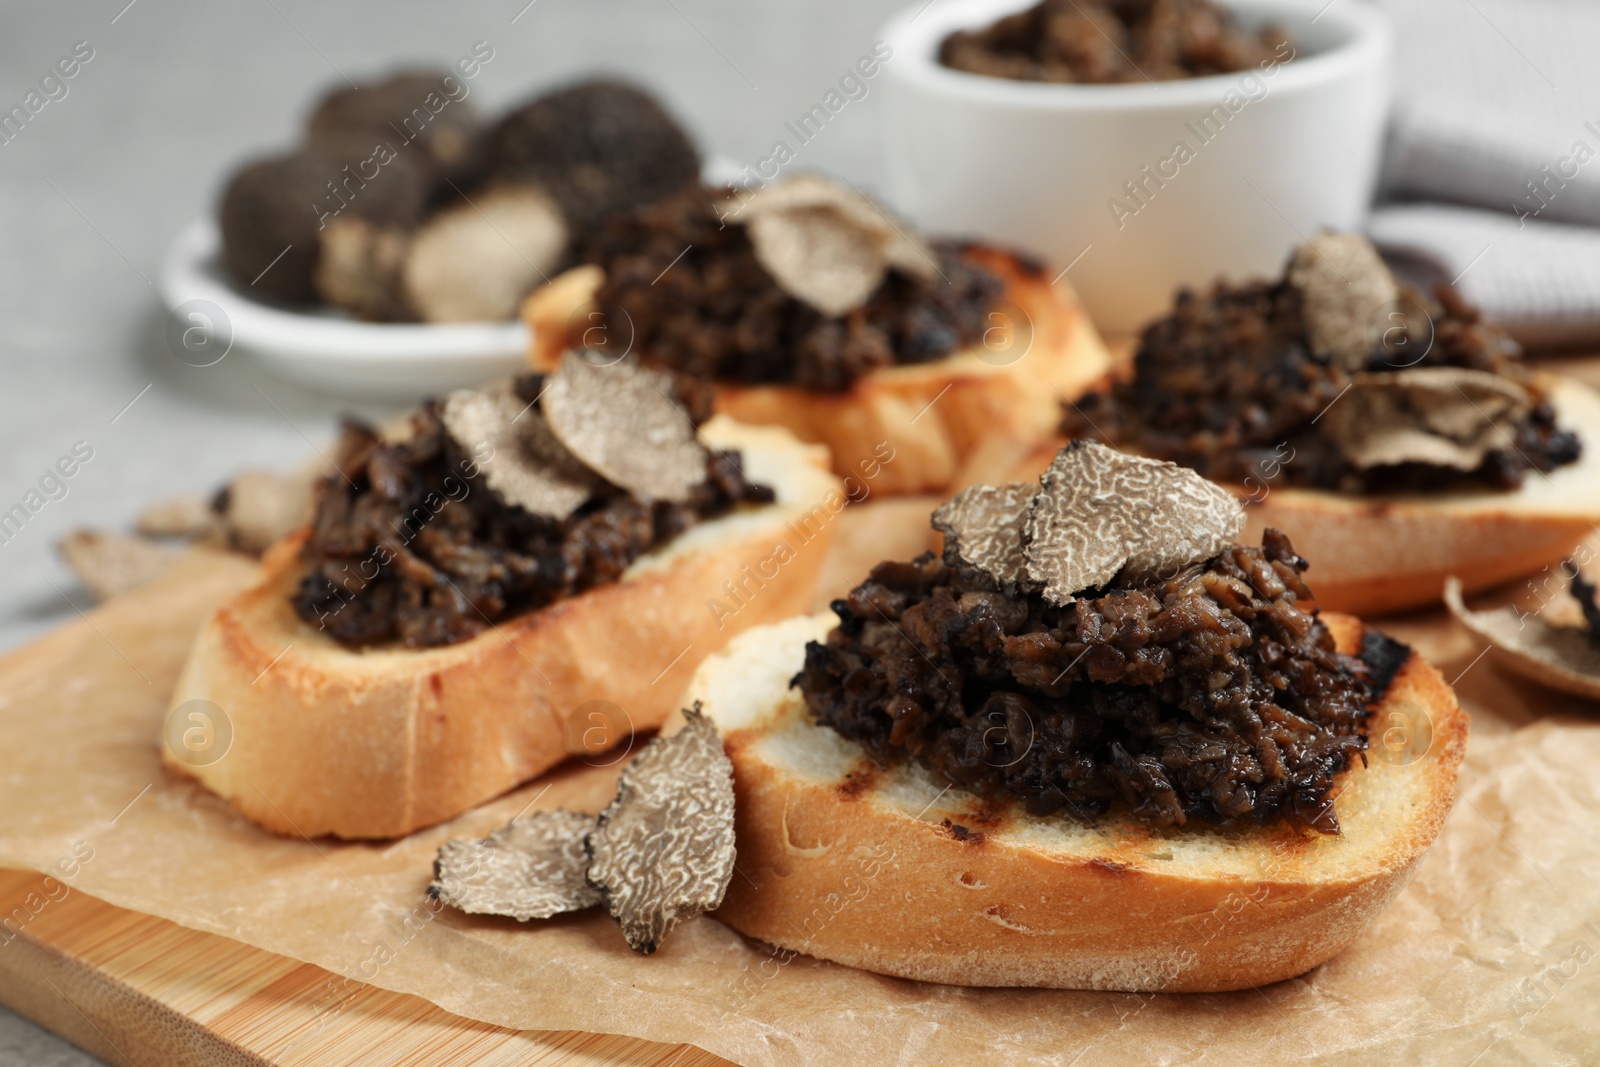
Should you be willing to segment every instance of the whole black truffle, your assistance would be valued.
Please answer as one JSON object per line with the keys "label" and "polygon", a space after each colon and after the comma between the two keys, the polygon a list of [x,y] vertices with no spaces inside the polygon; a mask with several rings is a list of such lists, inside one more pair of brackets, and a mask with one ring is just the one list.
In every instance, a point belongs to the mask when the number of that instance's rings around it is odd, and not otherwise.
{"label": "whole black truffle", "polygon": [[249,162],[232,176],[223,194],[219,212],[224,265],[241,285],[288,302],[307,303],[318,299],[312,278],[326,224],[337,217],[360,217],[394,227],[412,227],[420,220],[428,200],[429,180],[425,170],[402,154],[384,153],[362,156],[310,147],[290,154]]}
{"label": "whole black truffle", "polygon": [[236,171],[224,192],[219,213],[224,262],[230,274],[240,283],[286,301],[301,303],[316,300],[312,277],[318,246],[318,216],[314,208],[326,192],[323,185],[334,176],[327,158],[314,153],[297,153],[253,162]]}
{"label": "whole black truffle", "polygon": [[651,95],[616,81],[582,82],[539,98],[507,114],[488,134],[485,156],[486,171],[492,178],[532,181],[544,186],[561,206],[575,230],[590,230],[619,213],[659,199],[698,181],[700,156],[685,132]]}
{"label": "whole black truffle", "polygon": [[384,80],[354,88],[343,86],[322,97],[307,121],[307,142],[347,154],[352,151],[369,154],[377,142],[387,144],[393,151],[404,153],[411,146],[421,150],[423,161],[436,167],[439,172],[454,177],[470,165],[480,128],[476,110],[467,97],[469,89],[461,79],[443,70],[399,71]]}

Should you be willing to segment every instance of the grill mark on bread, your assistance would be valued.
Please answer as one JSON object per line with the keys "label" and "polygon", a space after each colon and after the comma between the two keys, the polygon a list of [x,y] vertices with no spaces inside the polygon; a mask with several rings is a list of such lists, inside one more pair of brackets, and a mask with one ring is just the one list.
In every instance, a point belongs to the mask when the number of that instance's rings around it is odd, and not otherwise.
{"label": "grill mark on bread", "polygon": [[992,799],[984,799],[971,811],[962,816],[967,822],[994,830],[1003,829],[1008,822],[1005,805]]}
{"label": "grill mark on bread", "polygon": [[954,840],[975,846],[982,845],[986,839],[986,835],[981,832],[973,830],[964,825],[954,822],[946,817],[942,822],[942,828]]}
{"label": "grill mark on bread", "polygon": [[1360,658],[1368,667],[1372,690],[1372,703],[1376,704],[1384,700],[1393,682],[1414,654],[1411,647],[1378,631],[1363,627],[1360,636]]}
{"label": "grill mark on bread", "polygon": [[841,797],[848,800],[858,799],[873,789],[882,774],[881,769],[867,761],[863,760],[843,777],[837,788]]}
{"label": "grill mark on bread", "polygon": [[1031,928],[1011,918],[1010,910],[1006,904],[995,904],[984,910],[983,915],[989,921],[1006,929],[1025,934],[1033,934],[1037,932]]}

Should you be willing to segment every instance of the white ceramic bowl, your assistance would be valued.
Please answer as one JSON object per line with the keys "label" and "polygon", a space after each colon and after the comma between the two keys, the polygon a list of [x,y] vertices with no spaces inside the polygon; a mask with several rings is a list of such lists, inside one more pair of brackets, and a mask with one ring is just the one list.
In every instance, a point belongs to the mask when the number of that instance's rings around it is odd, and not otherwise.
{"label": "white ceramic bowl", "polygon": [[1279,22],[1295,44],[1296,56],[1270,70],[1174,81],[1118,85],[1058,85],[1014,81],[955,71],[937,63],[938,46],[954,30],[978,28],[1035,0],[920,0],[881,31],[894,52],[885,66],[885,147],[890,200],[919,225],[934,232],[988,239],[1033,251],[1067,274],[1098,326],[1109,332],[1133,331],[1169,307],[1177,287],[1207,285],[1215,278],[1277,275],[1294,244],[1321,227],[1349,229],[1362,225],[1374,190],[1390,94],[1392,35],[1386,15],[1362,0],[1226,0],[1244,26]]}

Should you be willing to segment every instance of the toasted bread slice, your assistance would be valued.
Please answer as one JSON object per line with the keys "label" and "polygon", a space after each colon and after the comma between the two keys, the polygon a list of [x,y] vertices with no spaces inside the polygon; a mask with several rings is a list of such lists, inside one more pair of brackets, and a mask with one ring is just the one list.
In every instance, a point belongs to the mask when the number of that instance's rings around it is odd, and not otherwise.
{"label": "toasted bread slice", "polygon": [[[1467,738],[1467,718],[1437,671],[1407,650],[1373,716],[1374,752],[1346,774],[1334,805],[1343,833],[1330,837],[1280,826],[1225,832],[1188,828],[1158,831],[1126,817],[1109,817],[1091,827],[945,787],[918,765],[877,768],[859,746],[811,720],[798,691],[789,687],[809,640],[822,640],[837,619],[828,614],[794,619],[743,634],[697,670],[688,693],[717,724],[735,769],[738,872],[716,917],[748,936],[791,950],[888,975],[950,984],[1142,991],[1220,991],[1255,986],[1301,974],[1343,950],[1401,889],[1444,824]],[[1323,614],[1343,651],[1360,649],[1366,632],[1354,617]]]}
{"label": "toasted bread slice", "polygon": [[609,762],[601,753],[662,722],[696,664],[742,630],[807,610],[843,498],[821,449],[801,444],[779,429],[744,426],[719,417],[702,426],[702,438],[715,447],[741,450],[748,477],[777,491],[776,503],[737,511],[699,525],[633,564],[620,579],[503,623],[465,642],[433,649],[348,649],[297,616],[287,599],[302,575],[297,552],[304,534],[278,544],[265,559],[261,582],[221,607],[200,632],[172,697],[173,707],[201,698],[220,706],[232,733],[231,748],[216,762],[193,766],[163,749],[169,767],[197,778],[258,824],[278,833],[366,838],[393,837],[447,819],[578,754]]}
{"label": "toasted bread slice", "polygon": [[[1111,360],[1093,325],[1064,280],[1057,284],[1002,252],[975,249],[967,253],[1004,279],[1007,285],[997,329],[1014,329],[1012,308],[1031,322],[1032,342],[1024,349],[1012,349],[1008,332],[1005,352],[991,352],[980,346],[932,363],[900,366],[874,371],[842,393],[823,393],[791,386],[717,384],[715,409],[749,425],[782,425],[802,440],[828,445],[838,475],[869,482],[874,493],[905,494],[947,489],[966,457],[986,434],[1001,430],[1025,441],[1049,434],[1060,421],[1059,404],[1107,372]],[[605,276],[599,267],[587,266],[567,271],[530,295],[521,312],[532,333],[530,361],[535,369],[553,369],[565,348],[581,343],[595,291]]]}
{"label": "toasted bread slice", "polygon": [[[1521,488],[1510,492],[1483,491],[1381,496],[1354,496],[1319,490],[1275,486],[1269,481],[1252,492],[1238,486],[1229,486],[1246,504],[1247,526],[1240,541],[1256,543],[1265,527],[1286,531],[1298,552],[1313,563],[1307,576],[1322,608],[1365,615],[1384,614],[1438,603],[1448,576],[1458,575],[1467,593],[1486,589],[1564,558],[1600,524],[1600,441],[1585,433],[1584,453],[1577,463],[1549,472],[1529,471]],[[974,450],[956,486],[1035,479],[1065,442],[1059,437],[1039,442],[1000,434]],[[1600,428],[1600,394],[1572,379],[1547,378],[1543,380],[1562,427]]]}

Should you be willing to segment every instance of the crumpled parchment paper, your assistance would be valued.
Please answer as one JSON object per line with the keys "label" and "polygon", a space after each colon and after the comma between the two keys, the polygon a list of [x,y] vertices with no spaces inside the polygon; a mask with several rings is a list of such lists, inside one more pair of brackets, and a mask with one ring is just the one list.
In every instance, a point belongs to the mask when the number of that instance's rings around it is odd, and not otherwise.
{"label": "crumpled parchment paper", "polygon": [[785,959],[704,916],[682,926],[652,958],[631,954],[611,920],[596,912],[525,924],[440,910],[425,897],[433,854],[445,837],[481,835],[527,807],[600,809],[610,796],[617,766],[574,764],[443,826],[383,845],[281,839],[257,830],[203,790],[162,770],[156,746],[169,690],[202,617],[253,574],[249,562],[196,550],[160,580],[0,660],[0,865],[45,871],[102,900],[318,965],[333,972],[318,1009],[332,1019],[358,981],[418,995],[460,1015],[515,1028],[588,1030],[698,1045],[742,1064],[1190,1063],[1249,1064],[1578,1064],[1600,1060],[1600,710],[1499,675],[1440,611],[1401,619],[1386,627],[1439,665],[1474,718],[1456,809],[1413,882],[1350,951],[1298,980],[1222,995],[1159,995],[952,988],[887,978],[801,957]]}

